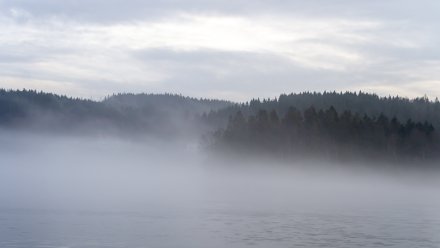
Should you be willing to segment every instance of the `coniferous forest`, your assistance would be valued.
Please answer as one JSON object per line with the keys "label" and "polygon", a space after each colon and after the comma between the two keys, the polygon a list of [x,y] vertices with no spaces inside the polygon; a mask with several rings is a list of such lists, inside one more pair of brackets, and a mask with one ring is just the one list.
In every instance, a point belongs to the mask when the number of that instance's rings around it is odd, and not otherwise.
{"label": "coniferous forest", "polygon": [[302,158],[311,157],[343,160],[364,159],[393,162],[430,160],[438,158],[440,140],[433,125],[428,122],[415,122],[410,119],[402,122],[395,117],[390,118],[382,114],[376,117],[372,117],[365,114],[353,113],[348,109],[339,114],[332,105],[329,109],[316,109],[312,106],[302,111],[292,106],[284,115],[280,115],[274,110],[270,111],[260,110],[254,115],[250,115],[246,118],[240,110],[234,116],[230,118],[227,127],[223,130],[216,132],[214,146],[236,151],[252,153],[276,155],[282,157]]}
{"label": "coniferous forest", "polygon": [[413,99],[397,97],[380,97],[374,94],[349,92],[343,93],[330,92],[316,93],[284,94],[275,99],[255,99],[245,103],[235,103],[219,100],[193,98],[169,94],[119,94],[110,96],[100,101],[74,98],[29,90],[0,90],[0,126],[4,129],[43,131],[48,132],[74,132],[78,134],[89,135],[95,132],[103,133],[111,131],[125,134],[165,136],[174,136],[182,134],[196,134],[205,137],[203,145],[209,149],[225,151],[242,154],[260,154],[288,158],[318,158],[344,160],[358,160],[363,159],[394,162],[407,161],[431,161],[439,158],[440,144],[440,104],[438,100],[431,101],[425,97]]}

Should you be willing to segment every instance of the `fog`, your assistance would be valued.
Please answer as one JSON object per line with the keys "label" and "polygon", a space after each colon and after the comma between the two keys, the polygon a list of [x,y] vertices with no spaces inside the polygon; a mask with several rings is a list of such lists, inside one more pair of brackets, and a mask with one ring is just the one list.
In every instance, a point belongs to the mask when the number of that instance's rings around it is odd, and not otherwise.
{"label": "fog", "polygon": [[0,132],[0,216],[4,224],[0,229],[0,246],[5,247],[36,247],[42,245],[53,247],[99,247],[106,244],[110,247],[131,245],[136,246],[187,247],[226,247],[268,246],[281,247],[290,244],[309,246],[331,244],[350,247],[351,242],[374,246],[374,241],[399,247],[439,245],[440,207],[438,176],[432,173],[373,171],[359,166],[352,170],[319,162],[301,162],[285,164],[279,161],[225,158],[220,159],[205,152],[197,140],[161,141],[154,139],[136,139],[104,136],[89,137]]}

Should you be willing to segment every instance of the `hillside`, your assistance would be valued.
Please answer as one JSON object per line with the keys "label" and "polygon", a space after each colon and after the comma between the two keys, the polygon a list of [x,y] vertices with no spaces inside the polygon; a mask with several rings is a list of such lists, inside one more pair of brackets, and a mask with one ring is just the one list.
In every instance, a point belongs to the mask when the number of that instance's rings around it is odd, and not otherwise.
{"label": "hillside", "polygon": [[269,154],[282,157],[317,157],[337,159],[352,159],[365,158],[385,161],[418,160],[430,160],[439,158],[440,144],[440,103],[423,98],[410,99],[397,97],[379,97],[373,94],[359,93],[306,93],[283,95],[276,99],[254,100],[239,104],[221,100],[199,99],[169,94],[118,94],[110,96],[101,101],[74,98],[30,90],[12,91],[0,90],[0,127],[7,129],[83,134],[128,134],[136,136],[152,135],[163,138],[190,137],[204,136],[209,147],[219,150],[227,150],[237,153],[248,153]]}
{"label": "hillside", "polygon": [[46,131],[56,131],[104,132],[110,131],[141,134],[145,133],[167,135],[176,135],[181,132],[185,132],[202,127],[196,127],[200,115],[206,111],[217,110],[232,104],[226,101],[199,99],[168,94],[121,94],[110,96],[101,101],[95,101],[84,99],[72,98],[44,92],[38,92],[31,90],[22,90],[14,91],[0,90],[0,126],[4,128],[45,130]]}
{"label": "hillside", "polygon": [[254,99],[248,102],[242,104],[238,104],[212,113],[206,119],[215,122],[229,118],[227,117],[235,114],[237,111],[241,111],[245,116],[254,115],[260,110],[264,110],[268,111],[275,110],[281,115],[285,115],[290,107],[294,107],[301,111],[313,106],[317,109],[327,109],[333,106],[339,114],[347,110],[360,115],[366,115],[372,117],[377,117],[382,114],[390,118],[396,117],[400,121],[404,122],[409,119],[418,122],[422,122],[427,121],[433,124],[435,128],[440,128],[440,103],[437,98],[435,101],[430,101],[425,97],[412,99],[394,96],[384,97],[377,96],[379,95],[360,92],[347,92],[343,93],[329,92],[320,93],[314,92],[306,92],[302,93],[281,94],[278,98],[272,99]]}

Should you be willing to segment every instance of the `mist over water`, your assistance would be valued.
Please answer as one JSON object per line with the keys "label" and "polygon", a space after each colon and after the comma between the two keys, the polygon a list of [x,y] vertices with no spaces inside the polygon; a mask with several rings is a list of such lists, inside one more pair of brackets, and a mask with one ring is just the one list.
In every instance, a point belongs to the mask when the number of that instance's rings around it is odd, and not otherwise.
{"label": "mist over water", "polygon": [[311,1],[139,0],[0,0],[0,248],[307,248],[330,247],[338,248],[377,247],[408,248],[440,248],[440,50],[439,45],[440,1],[383,1],[315,0]]}
{"label": "mist over water", "polygon": [[202,149],[196,139],[162,142],[156,139],[127,139],[104,136],[100,137],[54,136],[23,133],[2,132],[0,152],[0,247],[299,247],[361,247],[438,247],[440,243],[440,219],[437,175],[379,172],[361,169],[349,170],[323,163],[312,167],[300,162],[288,165],[272,160],[243,160],[214,158]]}

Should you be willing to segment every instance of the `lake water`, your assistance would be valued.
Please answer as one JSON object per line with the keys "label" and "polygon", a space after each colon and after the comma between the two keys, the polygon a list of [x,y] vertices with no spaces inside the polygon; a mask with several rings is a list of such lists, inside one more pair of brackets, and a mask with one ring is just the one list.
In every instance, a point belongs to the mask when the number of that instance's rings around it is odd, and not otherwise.
{"label": "lake water", "polygon": [[401,248],[426,247],[440,247],[440,220],[438,216],[438,209],[418,209],[402,206],[398,208],[350,212],[342,213],[332,213],[308,211],[288,211],[282,212],[234,210],[226,207],[204,208],[191,211],[177,211],[109,212],[73,212],[15,209],[0,209],[0,247],[21,247],[25,248],[36,247],[69,247],[73,248],[88,247],[397,247]]}
{"label": "lake water", "polygon": [[283,168],[273,169],[265,163],[260,169],[249,168],[231,169],[231,164],[225,164],[225,168],[214,168],[209,160],[185,150],[144,147],[138,144],[104,141],[83,141],[37,140],[32,137],[33,142],[14,140],[15,144],[2,141],[0,152],[0,248],[21,247],[25,248],[62,247],[68,248],[95,247],[172,247],[186,248],[227,247],[390,247],[403,248],[440,247],[440,201],[438,184],[431,178],[429,184],[422,179],[415,180],[409,175],[405,179],[365,173],[349,174],[331,170],[317,173]]}

